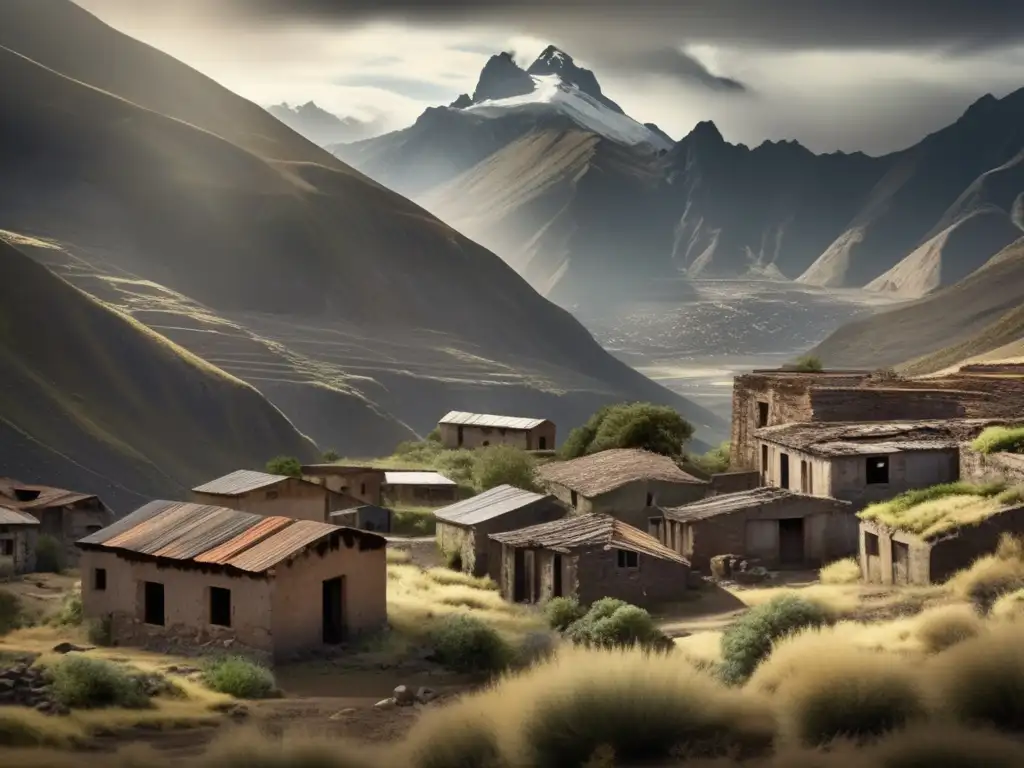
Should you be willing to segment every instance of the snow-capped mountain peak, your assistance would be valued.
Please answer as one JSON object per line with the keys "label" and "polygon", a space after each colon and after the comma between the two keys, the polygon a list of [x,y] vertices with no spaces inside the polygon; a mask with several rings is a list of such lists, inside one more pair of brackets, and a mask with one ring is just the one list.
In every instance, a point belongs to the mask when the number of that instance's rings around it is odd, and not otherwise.
{"label": "snow-capped mountain peak", "polygon": [[497,118],[512,111],[539,110],[554,110],[568,117],[581,126],[614,141],[629,145],[648,145],[658,150],[670,148],[673,144],[664,134],[632,119],[613,101],[605,97],[592,71],[578,66],[570,55],[554,46],[548,46],[526,71],[520,68],[509,53],[492,56],[483,69],[472,98],[462,95],[450,106],[483,117]]}

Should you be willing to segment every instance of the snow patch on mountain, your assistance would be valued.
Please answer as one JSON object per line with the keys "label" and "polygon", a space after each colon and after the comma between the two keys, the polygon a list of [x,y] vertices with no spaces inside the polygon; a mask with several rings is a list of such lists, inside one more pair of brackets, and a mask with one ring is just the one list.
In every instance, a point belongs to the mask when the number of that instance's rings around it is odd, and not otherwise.
{"label": "snow patch on mountain", "polygon": [[555,107],[583,127],[614,141],[629,145],[639,145],[646,144],[658,150],[671,148],[672,144],[659,134],[624,114],[614,111],[597,99],[564,82],[557,74],[533,76],[535,87],[531,93],[501,99],[484,101],[465,108],[464,111],[480,116],[498,118],[514,110],[535,108],[539,105],[549,105]]}

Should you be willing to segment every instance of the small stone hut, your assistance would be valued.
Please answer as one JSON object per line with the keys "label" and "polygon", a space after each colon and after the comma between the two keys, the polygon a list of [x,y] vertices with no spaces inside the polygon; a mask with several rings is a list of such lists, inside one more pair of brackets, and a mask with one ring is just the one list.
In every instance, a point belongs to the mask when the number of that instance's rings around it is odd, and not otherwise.
{"label": "small stone hut", "polygon": [[877,521],[865,520],[860,521],[860,564],[864,580],[869,583],[892,585],[929,585],[943,582],[981,557],[994,552],[1003,534],[1024,535],[1024,505],[1013,505],[975,524],[961,526],[934,536],[925,537],[912,532],[891,528]]}
{"label": "small stone hut", "polygon": [[8,576],[34,572],[35,566],[37,536],[40,522],[33,516],[21,511],[0,506],[0,580]]}
{"label": "small stone hut", "polygon": [[271,474],[252,470],[239,470],[207,482],[192,489],[192,501],[198,504],[218,506],[263,515],[279,515],[297,519],[327,522],[332,511],[357,506],[362,502],[352,497],[332,491],[327,487],[295,477]]}
{"label": "small stone hut", "polygon": [[563,462],[552,462],[539,467],[538,474],[547,490],[576,513],[606,513],[643,530],[647,527],[649,509],[656,506],[679,506],[705,497],[709,491],[709,483],[684,471],[671,458],[638,449],[613,449]]}
{"label": "small stone hut", "polygon": [[80,540],[83,612],[87,618],[109,622],[112,638],[117,645],[172,647],[185,653],[211,643],[260,656],[286,659],[295,654],[338,644],[360,633],[381,627],[386,622],[386,540],[379,535],[315,521],[278,516],[268,517],[219,507],[168,501],[153,501],[106,528]]}
{"label": "small stone hut", "polygon": [[609,515],[583,514],[491,536],[501,547],[500,591],[504,597],[515,602],[540,603],[554,597],[574,597],[582,604],[589,604],[603,597],[619,598],[642,608],[682,600],[687,590],[690,566],[684,557],[666,547],[652,536]]}
{"label": "small stone hut", "polygon": [[445,556],[457,552],[463,571],[479,576],[489,575],[496,580],[500,577],[500,547],[488,538],[490,534],[519,529],[564,517],[567,510],[553,496],[534,493],[507,485],[502,485],[478,495],[435,511],[437,546]]}
{"label": "small stone hut", "polygon": [[40,524],[36,535],[52,537],[62,544],[67,566],[73,566],[77,561],[79,550],[73,545],[77,540],[114,522],[114,514],[97,495],[40,485],[22,483],[11,479],[0,479],[0,505],[32,515]]}
{"label": "small stone hut", "polygon": [[456,502],[459,496],[459,489],[456,483],[438,472],[430,471],[386,471],[385,476],[384,495],[392,506],[440,506]]}
{"label": "small stone hut", "polygon": [[330,464],[316,464],[314,465],[303,465],[301,469],[303,479],[326,487],[331,491],[352,497],[367,504],[380,506],[383,502],[383,495],[382,491],[385,480],[385,470],[365,466]]}
{"label": "small stone hut", "polygon": [[777,488],[766,487],[734,493],[719,495],[679,507],[662,509],[663,518],[651,518],[649,531],[666,545],[689,560],[694,568],[707,571],[712,557],[728,554],[757,559],[766,567],[781,567],[799,569],[818,567],[833,560],[854,555],[857,551],[858,519],[847,502],[801,494]]}
{"label": "small stone hut", "polygon": [[451,449],[466,448],[471,449],[495,445],[507,445],[530,451],[536,450],[543,451],[554,450],[556,443],[556,425],[548,419],[507,416],[451,411],[438,422],[442,446]]}

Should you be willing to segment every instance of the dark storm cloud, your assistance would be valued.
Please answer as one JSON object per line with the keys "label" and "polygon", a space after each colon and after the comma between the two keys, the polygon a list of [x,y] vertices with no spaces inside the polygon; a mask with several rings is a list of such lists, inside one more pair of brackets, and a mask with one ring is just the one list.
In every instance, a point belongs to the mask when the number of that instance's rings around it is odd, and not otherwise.
{"label": "dark storm cloud", "polygon": [[698,42],[804,49],[855,48],[867,49],[941,47],[956,51],[996,47],[1024,40],[1024,2],[1020,0],[677,0],[448,0],[223,0],[225,6],[240,15],[268,21],[350,22],[354,20],[386,19],[446,23],[469,23],[497,18],[540,32],[564,33],[574,28],[593,30],[613,23],[606,31],[621,42],[632,38],[634,45],[675,38]]}
{"label": "dark storm cloud", "polygon": [[691,81],[716,91],[742,93],[748,90],[746,85],[732,78],[715,75],[696,59],[675,48],[662,48],[654,50],[619,54],[603,54],[599,49],[591,53],[604,64],[612,65],[619,74],[653,74]]}

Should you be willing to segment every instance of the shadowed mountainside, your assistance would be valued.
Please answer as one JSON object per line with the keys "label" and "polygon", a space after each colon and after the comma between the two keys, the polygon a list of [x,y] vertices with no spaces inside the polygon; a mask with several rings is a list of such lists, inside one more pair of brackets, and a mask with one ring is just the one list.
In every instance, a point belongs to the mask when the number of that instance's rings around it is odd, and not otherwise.
{"label": "shadowed mountainside", "polygon": [[20,50],[0,49],[0,227],[58,242],[60,249],[30,249],[32,256],[75,285],[117,307],[211,363],[254,385],[321,446],[354,456],[388,453],[397,441],[427,432],[439,415],[453,408],[543,415],[568,429],[606,402],[639,399],[671,404],[715,440],[725,427],[718,418],[650,381],[606,353],[570,315],[541,298],[501,260],[396,194],[374,183],[291,131],[265,112],[156,50],[126,38],[65,0],[13,1],[0,6],[0,43]]}
{"label": "shadowed mountainside", "polygon": [[267,458],[281,452],[312,459],[318,455],[312,442],[297,432],[287,418],[252,387],[205,362],[132,319],[104,305],[60,279],[7,242],[26,242],[7,233],[0,241],[0,431],[0,466],[5,474],[27,482],[50,483],[99,494],[121,513],[153,497],[182,498],[187,489],[209,477],[241,467],[261,468]]}

